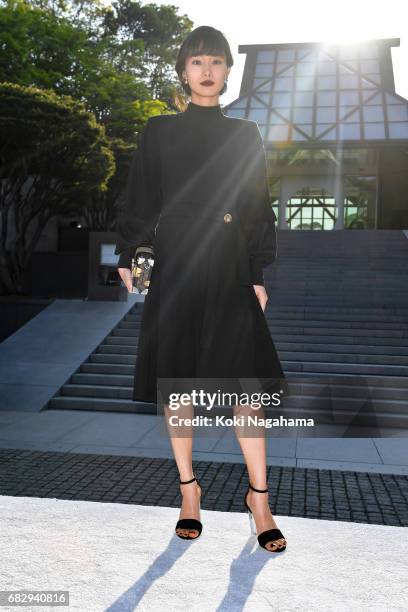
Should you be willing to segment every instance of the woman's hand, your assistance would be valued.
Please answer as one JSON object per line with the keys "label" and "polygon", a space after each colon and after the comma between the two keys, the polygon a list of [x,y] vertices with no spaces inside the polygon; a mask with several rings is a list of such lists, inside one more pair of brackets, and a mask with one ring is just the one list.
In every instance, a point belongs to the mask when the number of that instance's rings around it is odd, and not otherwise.
{"label": "woman's hand", "polygon": [[253,285],[254,291],[263,311],[265,311],[268,299],[268,295],[267,294],[264,286],[262,285]]}
{"label": "woman's hand", "polygon": [[128,289],[128,293],[132,293],[133,286],[132,281],[132,277],[131,270],[127,268],[118,268],[118,272],[127,289]]}

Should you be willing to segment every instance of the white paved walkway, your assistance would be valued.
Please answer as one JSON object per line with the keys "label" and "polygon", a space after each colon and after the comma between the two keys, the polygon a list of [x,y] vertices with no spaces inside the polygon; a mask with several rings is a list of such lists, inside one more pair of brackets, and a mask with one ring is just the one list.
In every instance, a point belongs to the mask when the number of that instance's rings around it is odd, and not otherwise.
{"label": "white paved walkway", "polygon": [[[404,611],[408,610],[408,586],[405,573],[408,563],[407,529],[403,528],[280,516],[275,517],[289,544],[285,552],[275,555],[260,549],[254,536],[250,536],[246,514],[202,510],[203,532],[198,541],[186,542],[173,535],[179,511],[174,508],[38,498],[0,496],[1,589],[69,590],[69,608],[24,607],[27,612],[37,612],[68,609],[73,612],[140,611],[254,612],[279,611],[325,612]],[[13,611],[15,607],[0,608]]]}

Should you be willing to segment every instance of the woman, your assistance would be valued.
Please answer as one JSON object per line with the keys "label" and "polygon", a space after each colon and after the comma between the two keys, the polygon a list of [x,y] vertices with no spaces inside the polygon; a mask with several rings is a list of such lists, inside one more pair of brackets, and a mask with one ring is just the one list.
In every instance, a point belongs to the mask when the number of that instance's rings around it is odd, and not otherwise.
{"label": "woman", "polygon": [[[170,381],[170,386],[161,386],[165,399],[165,416],[170,417],[168,401],[170,392],[192,390],[188,383],[197,377],[224,392],[242,390],[242,381],[256,381],[255,389],[263,391],[287,390],[281,365],[267,327],[264,312],[268,298],[264,285],[263,268],[276,258],[275,216],[270,204],[263,144],[256,122],[223,116],[218,98],[226,90],[228,77],[233,61],[228,42],[219,30],[202,25],[190,33],[179,50],[176,70],[184,90],[191,98],[186,110],[180,113],[150,117],[141,134],[128,179],[125,206],[118,219],[118,237],[115,253],[120,254],[118,272],[130,292],[132,287],[131,259],[137,246],[146,244],[154,247],[155,261],[144,305],[135,370],[133,400],[157,402],[158,381]],[[279,552],[285,549],[286,543],[271,514],[268,501],[266,478],[266,437],[239,435],[239,426],[236,431],[249,473],[249,485],[244,501],[252,525],[252,513],[255,520],[259,544],[268,551]],[[174,434],[167,419],[172,446],[180,477],[182,504],[176,532],[179,537],[190,539],[201,535],[200,508],[201,487],[192,469],[192,429],[185,427],[182,434]],[[248,407],[237,405],[233,406],[234,414],[248,414]],[[183,408],[183,416],[193,415],[192,404]]]}

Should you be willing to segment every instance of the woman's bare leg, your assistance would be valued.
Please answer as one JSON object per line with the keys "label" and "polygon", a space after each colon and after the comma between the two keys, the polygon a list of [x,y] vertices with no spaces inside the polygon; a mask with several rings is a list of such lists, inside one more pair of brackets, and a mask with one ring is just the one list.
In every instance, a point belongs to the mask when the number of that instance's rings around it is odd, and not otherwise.
{"label": "woman's bare leg", "polygon": [[[192,405],[182,406],[175,411],[170,409],[168,404],[164,406],[164,413],[174,456],[179,472],[180,480],[184,481],[191,480],[194,476],[192,462],[192,453],[193,443],[192,426],[175,427],[170,424],[168,417],[176,415],[183,418],[193,418],[194,412]],[[201,489],[195,481],[192,483],[180,485],[180,489],[182,496],[182,504],[179,519],[188,518],[192,518],[200,520],[200,507]],[[176,532],[183,536],[197,537],[199,534],[197,530],[191,529],[182,529],[178,528]]]}
{"label": "woman's bare leg", "polygon": [[[264,429],[258,426],[246,426],[235,425],[235,430],[247,467],[250,484],[258,489],[267,489],[266,470],[266,442]],[[252,511],[255,521],[258,534],[269,529],[278,528],[270,510],[267,493],[258,493],[250,489],[247,498],[247,502]],[[257,415],[261,418],[265,418],[263,408],[256,410],[249,406],[243,405],[236,405],[234,408],[234,415],[239,416]],[[267,543],[266,546],[269,550],[274,551],[287,544],[284,538],[272,543]],[[253,437],[251,437],[251,427],[253,428]]]}

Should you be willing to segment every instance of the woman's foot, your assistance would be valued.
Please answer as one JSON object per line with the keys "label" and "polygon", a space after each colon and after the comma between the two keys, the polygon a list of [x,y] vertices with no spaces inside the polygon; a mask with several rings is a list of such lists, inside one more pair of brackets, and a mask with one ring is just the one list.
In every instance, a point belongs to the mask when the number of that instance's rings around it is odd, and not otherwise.
{"label": "woman's foot", "polygon": [[[278,527],[269,508],[268,493],[259,493],[250,489],[247,495],[247,503],[251,510],[256,525],[257,535],[266,530],[279,528]],[[281,538],[273,542],[269,542],[265,545],[267,549],[273,552],[285,547],[287,545],[285,538]],[[265,485],[264,489],[267,488]]]}
{"label": "woman's foot", "polygon": [[[200,511],[201,489],[196,480],[188,484],[180,484],[180,489],[182,497],[182,502],[179,519],[190,518],[200,520]],[[195,529],[189,529],[177,528],[176,533],[182,537],[196,538],[201,534]]]}

